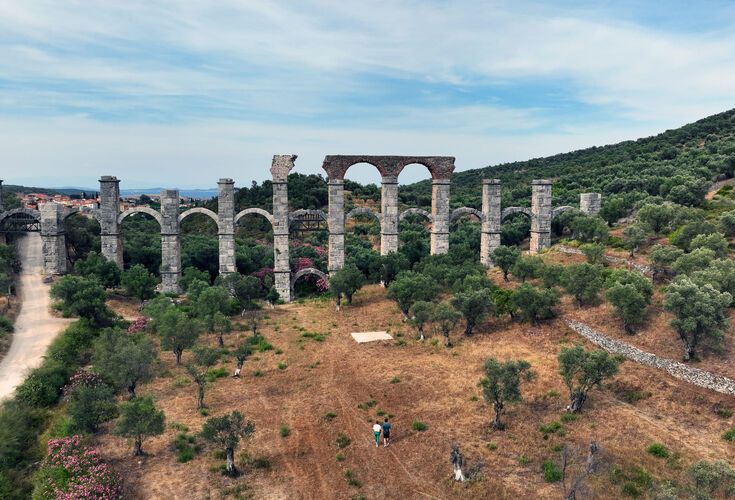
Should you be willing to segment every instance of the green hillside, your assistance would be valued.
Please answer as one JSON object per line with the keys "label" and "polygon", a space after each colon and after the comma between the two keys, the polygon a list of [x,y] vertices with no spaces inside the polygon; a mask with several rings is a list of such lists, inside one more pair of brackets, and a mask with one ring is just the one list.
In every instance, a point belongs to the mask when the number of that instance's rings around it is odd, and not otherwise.
{"label": "green hillside", "polygon": [[[701,204],[706,188],[712,180],[722,175],[732,177],[735,170],[735,110],[730,110],[655,136],[601,147],[595,147],[547,157],[509,163],[455,173],[452,184],[452,205],[458,206],[466,205],[480,207],[481,179],[486,178],[500,178],[503,183],[503,205],[528,205],[530,201],[530,183],[532,179],[541,178],[554,180],[555,205],[578,203],[578,193],[590,191],[603,193],[608,211],[621,211],[633,205],[637,200],[651,195],[666,198],[681,204],[695,206]],[[401,200],[407,204],[425,204],[430,195],[430,180],[401,188]]]}

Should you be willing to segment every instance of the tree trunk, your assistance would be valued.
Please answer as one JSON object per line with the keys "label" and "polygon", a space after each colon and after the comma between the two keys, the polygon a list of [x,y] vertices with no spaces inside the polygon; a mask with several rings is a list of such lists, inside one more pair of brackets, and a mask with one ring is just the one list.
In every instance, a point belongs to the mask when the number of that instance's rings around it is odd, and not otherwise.
{"label": "tree trunk", "polygon": [[475,325],[474,321],[467,320],[467,321],[464,333],[467,336],[471,336]]}
{"label": "tree trunk", "polygon": [[503,277],[505,282],[509,281],[508,278],[508,271],[504,270],[503,271]]}
{"label": "tree trunk", "polygon": [[347,294],[347,299],[348,305],[350,305],[352,304],[353,294],[349,293],[351,294]]}
{"label": "tree trunk", "polygon": [[450,347],[451,345],[449,334],[449,332],[450,331],[446,330],[442,332],[445,338],[445,345],[446,347]]}
{"label": "tree trunk", "polygon": [[341,302],[341,294],[337,296],[335,300],[336,300],[336,310],[338,311],[340,310]]}
{"label": "tree trunk", "polygon": [[222,336],[221,332],[218,336],[218,343],[220,348],[224,348],[223,334]]}
{"label": "tree trunk", "polygon": [[419,340],[423,341],[424,339],[424,335],[423,326],[420,326],[418,329],[420,337]]}
{"label": "tree trunk", "polygon": [[127,388],[129,399],[130,400],[131,400],[135,399],[136,395],[135,391],[136,387],[136,382],[132,382]]}
{"label": "tree trunk", "polygon": [[493,428],[499,430],[503,429],[504,427],[500,419],[504,406],[503,402],[496,400],[494,404],[495,416],[493,424]]}
{"label": "tree trunk", "polygon": [[181,364],[182,350],[180,349],[174,349],[174,353],[176,357],[176,364],[179,365]]}
{"label": "tree trunk", "polygon": [[570,405],[568,409],[570,413],[576,413],[580,411],[586,399],[586,393],[582,391],[578,391],[580,392],[575,392],[571,394]]}
{"label": "tree trunk", "polygon": [[237,474],[237,470],[235,466],[234,457],[234,449],[229,447],[226,450],[226,471],[229,476],[234,476]]}
{"label": "tree trunk", "polygon": [[138,436],[137,438],[136,436],[134,447],[133,456],[143,456],[144,454],[142,450],[142,440],[140,436]]}
{"label": "tree trunk", "polygon": [[630,335],[634,335],[636,333],[632,325],[629,323],[625,321],[624,320],[623,324],[625,332]]}
{"label": "tree trunk", "polygon": [[204,402],[205,388],[203,381],[202,383],[198,383],[197,407],[197,409],[201,409],[205,408]]}
{"label": "tree trunk", "polygon": [[681,333],[679,334],[684,350],[683,361],[687,362],[695,359],[695,347],[696,345],[694,341],[690,342],[686,335]]}

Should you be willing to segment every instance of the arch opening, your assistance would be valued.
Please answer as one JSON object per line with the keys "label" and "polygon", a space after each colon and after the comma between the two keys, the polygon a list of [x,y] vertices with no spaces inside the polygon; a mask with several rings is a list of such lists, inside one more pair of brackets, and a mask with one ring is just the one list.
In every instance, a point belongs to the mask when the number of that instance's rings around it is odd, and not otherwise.
{"label": "arch opening", "polygon": [[[147,207],[134,207],[149,210],[137,210],[131,209],[125,212],[117,219],[121,221],[119,226],[123,243],[123,264],[126,269],[137,264],[143,265],[154,275],[159,276],[162,258],[160,214]],[[156,212],[157,217],[149,212]]]}
{"label": "arch opening", "polygon": [[65,233],[65,238],[67,259],[71,269],[77,261],[87,258],[90,252],[100,253],[100,238],[101,228],[99,223],[94,216],[77,211],[74,211],[67,214],[63,220],[63,225]]}

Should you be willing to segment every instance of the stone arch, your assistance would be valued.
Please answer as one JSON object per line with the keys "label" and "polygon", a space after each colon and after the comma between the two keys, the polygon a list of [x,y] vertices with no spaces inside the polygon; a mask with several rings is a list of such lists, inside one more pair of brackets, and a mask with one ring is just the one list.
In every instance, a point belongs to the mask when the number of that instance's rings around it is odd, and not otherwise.
{"label": "stone arch", "polygon": [[380,214],[367,207],[357,207],[348,212],[345,217],[345,223],[351,218],[362,215],[367,215],[372,217],[380,223]]}
{"label": "stone arch", "polygon": [[328,276],[323,272],[315,268],[309,267],[311,268],[304,268],[293,274],[291,278],[291,282],[290,286],[293,293],[296,282],[302,277],[308,275],[315,275],[319,277],[328,281]]}
{"label": "stone arch", "polygon": [[414,163],[424,165],[429,171],[433,179],[449,179],[454,169],[455,157],[431,156],[386,156],[364,155],[329,155],[324,158],[323,167],[330,180],[343,179],[348,169],[358,163],[367,163],[376,167],[383,177],[393,177],[397,178],[406,166]]}
{"label": "stone arch", "polygon": [[218,228],[220,230],[219,223],[218,215],[211,210],[203,207],[195,207],[189,209],[185,211],[179,215],[179,223],[181,223],[185,218],[197,213],[206,215],[214,221]]}
{"label": "stone arch", "polygon": [[41,219],[40,212],[36,210],[25,208],[17,208],[6,211],[0,214],[0,225],[7,218],[19,214],[24,214],[29,216],[40,222]]}
{"label": "stone arch", "polygon": [[315,209],[317,210],[311,209],[299,209],[289,214],[289,222],[296,220],[301,216],[306,215],[315,215],[321,218],[324,222],[328,222],[328,218],[326,214],[321,210]]}
{"label": "stone arch", "polygon": [[123,220],[127,217],[136,213],[145,213],[153,217],[162,227],[162,215],[157,211],[149,207],[134,207],[127,210],[118,215],[118,224],[122,224]]}
{"label": "stone arch", "polygon": [[526,207],[508,207],[504,209],[503,208],[501,216],[501,220],[503,220],[510,216],[514,214],[520,213],[524,214],[530,218],[532,217],[531,209]]}
{"label": "stone arch", "polygon": [[484,222],[484,217],[481,211],[471,207],[461,207],[452,211],[450,217],[450,223],[453,222],[460,217],[467,214],[474,215],[480,222]]}
{"label": "stone arch", "polygon": [[412,215],[418,215],[422,216],[431,222],[434,220],[432,214],[425,210],[418,208],[409,208],[400,213],[399,218],[399,222],[404,220],[405,217]]}
{"label": "stone arch", "polygon": [[576,207],[568,206],[561,206],[553,209],[552,212],[551,218],[552,220],[563,213],[570,210],[574,210],[575,208]]}
{"label": "stone arch", "polygon": [[247,215],[253,214],[257,214],[262,216],[268,220],[272,228],[275,228],[275,222],[273,217],[270,213],[263,209],[259,208],[248,208],[243,210],[236,214],[234,219],[234,223],[237,224],[239,220],[243,217]]}

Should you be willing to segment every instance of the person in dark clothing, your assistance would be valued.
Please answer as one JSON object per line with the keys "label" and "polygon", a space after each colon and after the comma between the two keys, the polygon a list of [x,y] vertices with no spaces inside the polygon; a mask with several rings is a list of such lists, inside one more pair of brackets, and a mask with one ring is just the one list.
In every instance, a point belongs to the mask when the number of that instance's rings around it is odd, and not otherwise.
{"label": "person in dark clothing", "polygon": [[385,418],[382,427],[383,435],[384,447],[385,447],[389,446],[390,442],[391,430],[391,425],[389,422],[388,418]]}

